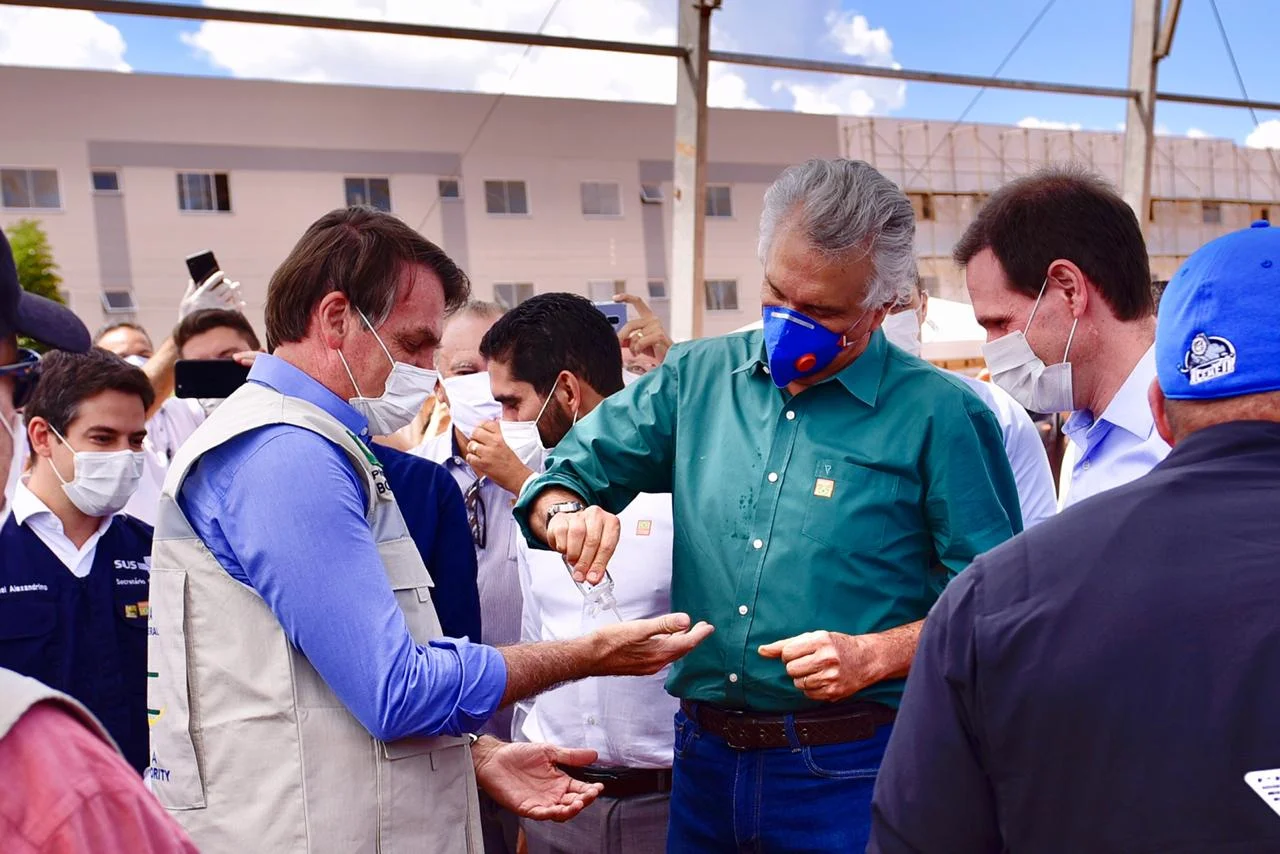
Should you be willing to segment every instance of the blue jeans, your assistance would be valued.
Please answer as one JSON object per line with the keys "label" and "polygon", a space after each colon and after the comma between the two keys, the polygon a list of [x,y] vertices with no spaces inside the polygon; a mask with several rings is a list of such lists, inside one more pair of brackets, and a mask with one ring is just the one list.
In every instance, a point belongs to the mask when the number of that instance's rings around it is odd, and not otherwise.
{"label": "blue jeans", "polygon": [[792,731],[793,748],[739,751],[699,727],[681,711],[675,716],[675,748],[667,854],[784,854],[807,852],[841,854],[864,851],[869,840],[871,794],[893,725],[880,726],[872,739],[828,746],[800,747]]}

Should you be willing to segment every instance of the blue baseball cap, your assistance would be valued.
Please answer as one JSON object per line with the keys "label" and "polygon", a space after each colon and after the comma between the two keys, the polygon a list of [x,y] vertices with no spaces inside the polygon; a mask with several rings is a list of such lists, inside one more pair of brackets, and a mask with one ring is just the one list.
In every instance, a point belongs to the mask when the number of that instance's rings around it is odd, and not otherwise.
{"label": "blue baseball cap", "polygon": [[1161,299],[1157,321],[1155,352],[1159,385],[1167,399],[1210,400],[1280,390],[1280,230],[1261,220],[1251,227],[1222,236],[1201,247],[1185,261],[1168,284]]}
{"label": "blue baseball cap", "polygon": [[25,291],[20,285],[12,252],[6,236],[0,231],[0,335],[18,334],[32,338],[55,349],[86,353],[91,345],[91,336],[83,323],[67,306]]}

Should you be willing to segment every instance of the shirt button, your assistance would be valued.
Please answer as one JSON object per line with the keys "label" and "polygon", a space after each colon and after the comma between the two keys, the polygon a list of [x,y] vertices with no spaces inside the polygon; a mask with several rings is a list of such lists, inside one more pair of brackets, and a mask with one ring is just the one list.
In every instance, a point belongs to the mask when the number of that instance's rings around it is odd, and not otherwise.
{"label": "shirt button", "polygon": [[770,472],[767,477],[768,481],[771,483],[776,483],[778,480],[778,474],[775,472]]}
{"label": "shirt button", "polygon": [[587,724],[592,726],[596,725],[596,720],[594,716],[587,716]]}
{"label": "shirt button", "polygon": [[787,410],[785,414],[787,420],[791,421],[795,420],[795,415],[794,411]]}
{"label": "shirt button", "polygon": [[731,683],[737,683],[739,678],[737,673],[730,673],[728,678]]}
{"label": "shirt button", "polygon": [[739,614],[744,616],[748,614],[748,606],[744,605],[740,605],[738,609]]}
{"label": "shirt button", "polygon": [[1085,470],[1089,470],[1091,467],[1091,462],[1087,461],[1085,461],[1082,465],[1082,469]]}
{"label": "shirt button", "polygon": [[764,542],[760,539],[755,539],[752,544],[753,548],[757,550],[763,548]]}

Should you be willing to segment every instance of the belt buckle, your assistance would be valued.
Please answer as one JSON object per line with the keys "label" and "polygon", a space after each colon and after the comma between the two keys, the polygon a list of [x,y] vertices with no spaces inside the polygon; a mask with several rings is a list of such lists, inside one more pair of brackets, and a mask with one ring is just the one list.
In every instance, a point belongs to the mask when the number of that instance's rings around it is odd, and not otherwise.
{"label": "belt buckle", "polygon": [[745,751],[752,748],[748,743],[745,719],[747,713],[737,710],[721,710],[725,716],[724,725],[721,736],[728,747],[738,751]]}

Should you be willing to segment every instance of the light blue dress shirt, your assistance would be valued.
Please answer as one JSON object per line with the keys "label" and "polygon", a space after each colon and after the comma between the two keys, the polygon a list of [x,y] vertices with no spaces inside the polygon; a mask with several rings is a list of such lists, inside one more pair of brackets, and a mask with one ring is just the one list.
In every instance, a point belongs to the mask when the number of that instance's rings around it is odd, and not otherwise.
{"label": "light blue dress shirt", "polygon": [[1147,396],[1149,387],[1156,374],[1154,346],[1142,357],[1101,416],[1096,418],[1087,410],[1074,411],[1062,428],[1070,441],[1064,461],[1060,503],[1064,508],[1104,491],[1130,482],[1148,473],[1169,453],[1170,447],[1156,431]]}
{"label": "light blue dress shirt", "polygon": [[[196,532],[231,576],[263,596],[291,642],[304,654],[343,703],[373,736],[386,742],[413,735],[460,734],[477,729],[498,708],[506,683],[506,664],[496,649],[455,639],[439,638],[424,646],[414,641],[391,589],[368,522],[364,486],[344,452],[319,434],[290,425],[271,425],[241,435],[204,455],[185,480],[178,501]],[[367,420],[317,381],[283,360],[262,354],[254,364],[248,379],[318,406],[367,442]]]}

